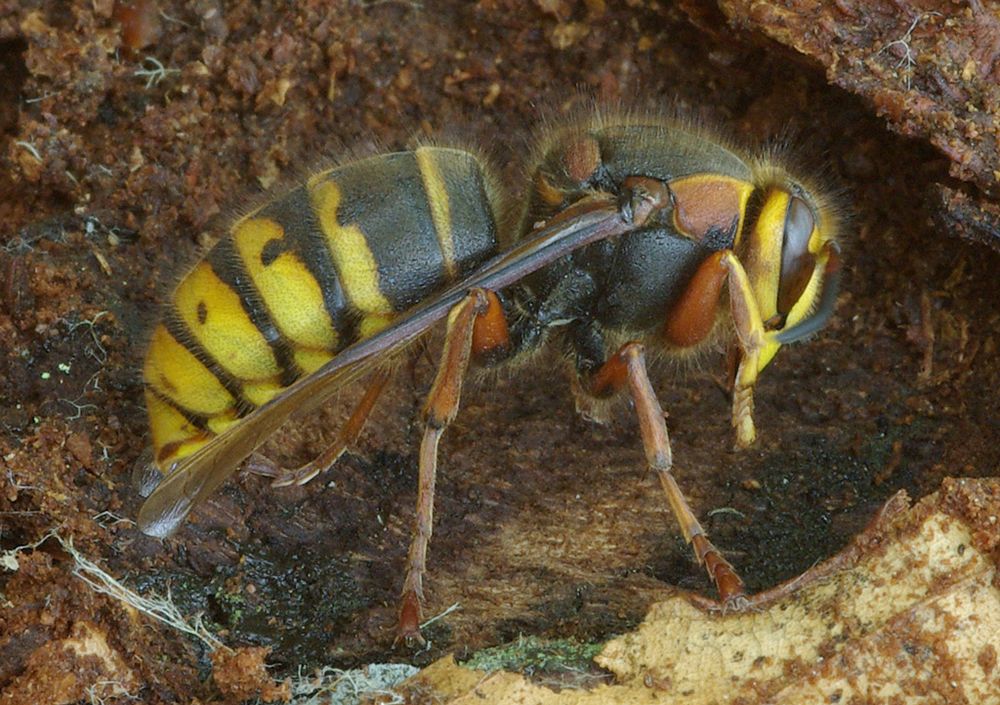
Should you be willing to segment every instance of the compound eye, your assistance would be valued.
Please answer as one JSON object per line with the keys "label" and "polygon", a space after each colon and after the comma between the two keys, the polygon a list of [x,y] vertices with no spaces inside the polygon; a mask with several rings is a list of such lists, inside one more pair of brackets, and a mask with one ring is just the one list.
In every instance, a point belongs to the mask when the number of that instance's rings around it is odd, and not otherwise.
{"label": "compound eye", "polygon": [[790,200],[786,216],[783,238],[781,266],[777,307],[780,314],[787,315],[803,293],[812,275],[816,262],[814,255],[809,252],[808,245],[815,226],[815,218],[809,205],[800,198],[793,196]]}

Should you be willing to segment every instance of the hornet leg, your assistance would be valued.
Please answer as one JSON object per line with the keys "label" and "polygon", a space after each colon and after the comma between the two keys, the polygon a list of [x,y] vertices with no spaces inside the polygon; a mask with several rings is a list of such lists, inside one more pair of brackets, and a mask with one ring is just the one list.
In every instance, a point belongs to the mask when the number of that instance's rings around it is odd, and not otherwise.
{"label": "hornet leg", "polygon": [[272,487],[280,487],[305,484],[332,466],[348,448],[356,443],[377,400],[391,377],[391,372],[386,369],[379,369],[370,376],[364,395],[339,433],[336,440],[319,456],[297,468],[284,468],[258,453],[252,454],[247,463],[248,470],[256,474],[272,477]]}
{"label": "hornet leg", "polygon": [[745,599],[743,583],[734,569],[711,542],[687,502],[672,473],[672,452],[663,412],[647,374],[643,346],[635,341],[626,344],[596,372],[591,382],[592,392],[600,394],[627,385],[635,406],[648,465],[656,474],[686,540],[692,547],[699,563],[703,565],[716,586],[722,603],[726,606],[740,607]]}
{"label": "hornet leg", "polygon": [[728,284],[731,315],[737,335],[738,350],[733,351],[732,404],[732,425],[735,430],[737,447],[746,448],[756,440],[756,430],[753,418],[754,406],[753,394],[760,367],[760,357],[767,341],[767,330],[760,313],[746,271],[732,250],[720,250],[707,257],[701,264],[677,304],[669,313],[663,333],[668,342],[679,347],[689,347],[706,338],[714,323],[716,306],[724,284]]}
{"label": "hornet leg", "polygon": [[381,369],[373,374],[369,380],[365,393],[338,435],[337,440],[325,451],[311,461],[295,469],[286,469],[272,481],[272,486],[276,487],[305,484],[317,475],[332,466],[347,449],[356,443],[377,400],[391,377],[389,370]]}
{"label": "hornet leg", "polygon": [[739,260],[732,251],[725,251],[719,264],[727,270],[731,312],[736,330],[740,353],[732,391],[732,424],[736,432],[736,445],[741,448],[749,447],[756,440],[756,431],[753,418],[754,406],[753,392],[760,369],[760,355],[766,341],[766,329],[753,294],[747,274]]}
{"label": "hornet leg", "polygon": [[401,598],[397,636],[409,645],[425,642],[420,634],[420,622],[422,617],[423,579],[426,572],[426,556],[433,525],[433,505],[435,486],[438,444],[445,429],[454,419],[459,407],[462,382],[468,367],[473,348],[473,334],[478,317],[486,313],[489,307],[490,293],[479,289],[471,291],[465,299],[454,307],[449,315],[443,355],[423,410],[425,427],[419,455],[419,474],[415,529],[407,559],[407,568]]}

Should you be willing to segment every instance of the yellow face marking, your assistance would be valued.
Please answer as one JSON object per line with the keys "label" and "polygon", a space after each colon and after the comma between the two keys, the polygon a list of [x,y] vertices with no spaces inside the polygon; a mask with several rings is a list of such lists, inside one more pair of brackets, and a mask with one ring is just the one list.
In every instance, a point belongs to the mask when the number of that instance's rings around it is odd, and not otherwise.
{"label": "yellow face marking", "polygon": [[365,313],[390,314],[394,310],[380,290],[377,265],[362,230],[355,225],[345,225],[340,223],[337,216],[342,194],[333,180],[311,180],[309,186],[310,196],[346,295],[358,309]]}
{"label": "yellow face marking", "polygon": [[246,269],[257,288],[273,321],[282,334],[297,345],[333,350],[337,348],[338,339],[333,323],[325,307],[321,288],[306,266],[295,253],[285,248],[284,230],[278,223],[266,218],[247,218],[233,226],[232,238]]}
{"label": "yellow face marking", "polygon": [[176,340],[162,324],[154,329],[144,364],[143,377],[144,381],[162,395],[174,401],[180,406],[198,415],[207,416],[220,415],[235,406],[235,400],[212,373],[185,347]]}
{"label": "yellow face marking", "polygon": [[758,218],[751,234],[747,252],[747,269],[760,311],[761,317],[765,321],[777,314],[777,307],[786,217],[791,197],[789,193],[775,189],[768,191]]}
{"label": "yellow face marking", "polygon": [[820,297],[824,274],[828,260],[828,256],[820,256],[817,261],[807,284],[799,298],[789,311],[786,321],[785,328],[790,328],[803,320]]}
{"label": "yellow face marking", "polygon": [[148,413],[155,463],[162,470],[168,468],[174,461],[191,454],[211,440],[211,435],[191,424],[181,413],[147,389],[144,394]]}
{"label": "yellow face marking", "polygon": [[280,371],[268,343],[249,318],[236,292],[227,286],[212,270],[210,265],[203,261],[186,276],[174,293],[173,302],[178,313],[194,337],[215,360],[232,375],[242,380],[268,379],[278,376]]}
{"label": "yellow face marking", "polygon": [[312,373],[334,358],[334,354],[324,350],[320,350],[303,348],[296,348],[293,353],[295,361],[299,368],[307,375]]}
{"label": "yellow face marking", "polygon": [[415,155],[421,175],[437,237],[444,261],[444,268],[449,279],[454,279],[457,273],[451,220],[449,196],[446,185],[435,161],[434,150],[423,147],[415,150]]}

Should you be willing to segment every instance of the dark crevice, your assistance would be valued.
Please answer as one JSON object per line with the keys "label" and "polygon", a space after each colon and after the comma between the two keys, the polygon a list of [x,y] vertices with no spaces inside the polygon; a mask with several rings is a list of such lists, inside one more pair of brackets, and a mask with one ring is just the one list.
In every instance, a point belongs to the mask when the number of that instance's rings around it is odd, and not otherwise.
{"label": "dark crevice", "polygon": [[26,41],[20,38],[16,38],[0,42],[0,107],[0,134],[7,136],[14,134],[17,123],[21,92],[29,74],[24,58],[27,47]]}

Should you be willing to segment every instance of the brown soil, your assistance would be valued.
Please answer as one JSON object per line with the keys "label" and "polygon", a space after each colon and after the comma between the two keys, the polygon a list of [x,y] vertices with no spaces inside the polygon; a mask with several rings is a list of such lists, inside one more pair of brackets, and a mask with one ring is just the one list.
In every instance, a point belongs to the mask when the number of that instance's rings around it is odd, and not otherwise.
{"label": "brown soil", "polygon": [[[952,103],[932,68],[945,65],[940,42],[928,47],[910,74],[874,73],[898,102],[896,112],[828,67],[884,62],[879,48],[903,35],[913,18],[884,16],[853,42],[834,43],[830,20],[773,32],[766,17],[741,15],[736,3],[706,3],[502,2],[235,2],[142,0],[132,8],[106,0],[0,0],[0,454],[0,550],[32,543],[54,528],[82,553],[137,591],[168,591],[184,614],[199,613],[230,646],[267,646],[278,677],[322,663],[345,667],[376,661],[427,663],[449,650],[461,655],[526,634],[599,641],[635,625],[670,586],[709,591],[644,463],[637,428],[624,406],[609,427],[595,427],[575,416],[570,390],[552,382],[554,366],[540,363],[497,385],[481,384],[466,392],[462,412],[443,442],[427,612],[462,607],[426,630],[432,648],[416,654],[392,646],[392,626],[414,503],[419,400],[430,379],[429,361],[397,379],[373,418],[360,452],[305,488],[274,490],[259,476],[235,479],[166,543],[143,536],[131,522],[140,504],[128,476],[145,443],[139,366],[157,302],[227,217],[279,181],[309,171],[322,155],[404,146],[416,138],[481,143],[504,166],[522,158],[536,125],[598,101],[650,107],[680,105],[757,143],[775,135],[839,193],[847,214],[845,286],[834,322],[815,340],[786,349],[764,374],[757,395],[758,445],[733,453],[728,401],[720,390],[721,356],[681,375],[662,369],[657,386],[669,417],[679,481],[710,532],[755,591],[792,577],[843,547],[895,490],[923,497],[950,475],[996,475],[999,451],[998,254],[955,233],[995,245],[995,141],[969,134],[971,122],[941,115],[958,104],[996,111],[985,91]],[[206,678],[212,666],[203,645],[95,593],[74,576],[71,556],[53,540],[20,554],[19,570],[0,574],[0,688],[20,683],[53,644],[91,644],[88,665],[153,704],[243,697],[249,691]],[[340,404],[281,432],[266,452],[286,463],[305,460],[331,439],[356,389]],[[982,15],[968,41],[992,47],[996,7],[976,2]],[[938,86],[933,118],[910,130],[923,105],[914,90]],[[986,83],[994,63],[987,51],[968,78]],[[87,696],[81,681],[65,686],[66,703]],[[816,58],[804,57],[755,32],[754,26]]]}

